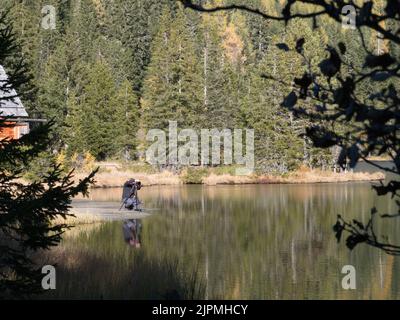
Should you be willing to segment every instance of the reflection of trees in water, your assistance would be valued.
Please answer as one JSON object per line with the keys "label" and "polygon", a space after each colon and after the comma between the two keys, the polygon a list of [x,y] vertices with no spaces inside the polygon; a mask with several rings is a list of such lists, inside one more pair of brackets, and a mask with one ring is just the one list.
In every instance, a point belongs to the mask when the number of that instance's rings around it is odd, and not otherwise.
{"label": "reflection of trees in water", "polygon": [[[184,260],[189,266],[192,261],[202,261],[204,274],[208,274],[210,298],[217,297],[231,298],[240,287],[243,298],[278,297],[285,298],[338,297],[341,291],[340,282],[341,277],[340,270],[343,265],[355,263],[362,279],[378,279],[379,270],[376,255],[365,248],[358,250],[351,255],[345,250],[339,251],[331,233],[331,226],[339,212],[353,216],[361,215],[364,209],[374,204],[386,206],[386,199],[376,199],[368,185],[354,185],[344,184],[340,186],[321,185],[317,186],[283,186],[267,192],[263,189],[236,190],[231,188],[229,197],[222,188],[221,197],[217,195],[217,189],[212,189],[213,197],[208,197],[208,189],[201,189],[196,198],[201,200],[201,192],[204,197],[203,201],[192,201],[192,208],[188,203],[180,204],[167,210],[171,214],[167,220],[162,217],[155,217],[149,225],[149,234],[157,234],[169,255],[173,255]],[[375,294],[369,282],[359,285],[363,293]],[[362,297],[361,293],[351,292],[350,297]]]}
{"label": "reflection of trees in water", "polygon": [[204,287],[201,276],[196,269],[190,270],[184,269],[176,259],[165,257],[149,256],[142,250],[135,250],[115,238],[116,228],[120,227],[119,223],[99,225],[88,234],[83,226],[73,237],[69,236],[66,242],[56,248],[47,256],[42,256],[41,260],[46,259],[50,255],[57,260],[57,290],[49,292],[44,298],[59,299],[199,299],[204,299]]}
{"label": "reflection of trees in water", "polygon": [[[338,213],[355,217],[362,215],[365,208],[375,205],[384,208],[388,206],[386,199],[379,199],[371,191],[368,184],[345,184],[341,185],[208,187],[201,186],[177,188],[167,193],[157,188],[151,196],[147,195],[151,205],[162,209],[150,218],[143,220],[143,246],[138,253],[124,243],[120,223],[106,224],[92,233],[76,237],[74,241],[69,240],[63,245],[79,255],[80,249],[87,253],[78,259],[84,262],[88,255],[90,267],[84,267],[84,274],[90,274],[95,278],[104,279],[106,274],[118,280],[103,284],[116,296],[125,297],[124,283],[133,277],[143,292],[141,296],[150,296],[155,293],[172,297],[177,294],[173,288],[193,287],[194,279],[200,279],[204,287],[203,296],[209,298],[331,298],[400,297],[395,284],[398,277],[396,271],[396,260],[391,261],[384,255],[379,263],[378,252],[361,246],[351,253],[338,246],[332,234],[331,227]],[[340,282],[343,275],[339,272],[344,264],[354,264],[357,270],[357,291],[343,292]],[[381,224],[380,229],[394,235],[390,228],[398,229],[398,225],[386,226]],[[179,264],[178,271],[168,265]],[[97,283],[92,289],[102,292]],[[147,281],[154,284],[144,287]]]}

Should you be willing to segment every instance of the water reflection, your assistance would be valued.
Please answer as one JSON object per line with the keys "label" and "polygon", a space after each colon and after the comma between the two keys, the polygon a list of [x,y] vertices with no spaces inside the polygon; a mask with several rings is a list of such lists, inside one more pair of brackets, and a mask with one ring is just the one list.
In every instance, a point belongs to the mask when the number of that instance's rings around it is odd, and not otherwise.
{"label": "water reflection", "polygon": [[[371,207],[376,206],[380,212],[391,211],[396,207],[389,197],[377,197],[368,183],[351,184],[218,186],[214,187],[197,186],[161,187],[144,188],[141,196],[147,207],[161,209],[140,222],[146,232],[141,232],[141,250],[131,250],[121,232],[121,222],[106,223],[91,230],[69,233],[59,249],[57,290],[48,294],[53,298],[117,298],[147,299],[171,296],[170,292],[179,293],[172,296],[191,298],[190,292],[196,292],[196,298],[223,299],[377,299],[400,298],[400,279],[399,258],[388,256],[375,249],[361,245],[351,252],[342,244],[337,244],[332,228],[339,213],[344,217],[367,221]],[[389,237],[389,241],[398,243],[400,239],[400,229],[399,220],[382,221],[376,225],[376,232]],[[355,266],[357,273],[357,290],[342,290],[342,267],[348,264]],[[94,203],[120,200],[121,189],[93,190],[91,198]]]}
{"label": "water reflection", "polygon": [[142,227],[142,223],[140,219],[128,219],[130,220],[125,220],[123,223],[123,234],[125,242],[131,246],[137,249],[141,248],[141,239]]}

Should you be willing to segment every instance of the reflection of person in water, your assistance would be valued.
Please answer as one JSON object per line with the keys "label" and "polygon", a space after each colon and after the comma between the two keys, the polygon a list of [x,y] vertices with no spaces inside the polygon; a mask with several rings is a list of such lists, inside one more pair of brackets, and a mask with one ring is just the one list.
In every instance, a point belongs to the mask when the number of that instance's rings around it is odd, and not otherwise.
{"label": "reflection of person in water", "polygon": [[141,246],[141,231],[142,227],[141,220],[137,219],[130,219],[123,222],[123,231],[124,239],[129,245],[134,247],[136,248],[140,248]]}

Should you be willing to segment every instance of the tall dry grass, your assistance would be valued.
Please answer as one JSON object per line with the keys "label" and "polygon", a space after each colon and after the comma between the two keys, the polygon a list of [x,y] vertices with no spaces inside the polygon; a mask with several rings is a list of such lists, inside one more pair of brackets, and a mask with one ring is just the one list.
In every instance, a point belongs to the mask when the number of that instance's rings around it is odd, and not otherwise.
{"label": "tall dry grass", "polygon": [[98,223],[103,221],[101,217],[101,216],[93,214],[82,214],[73,210],[69,213],[73,214],[73,216],[69,215],[65,219],[60,216],[57,217],[53,222],[54,225],[61,224],[66,224],[70,226],[87,225]]}
{"label": "tall dry grass", "polygon": [[[260,175],[238,176],[231,173],[222,171],[218,172],[212,169],[201,169],[207,172],[202,172],[202,176],[196,177],[196,183],[201,183],[207,185],[234,184],[260,184],[315,183],[330,183],[341,182],[364,181],[377,181],[382,180],[386,177],[383,173],[349,172],[344,172],[336,173],[331,171],[313,170],[306,168],[302,168],[294,172],[284,175]],[[95,177],[96,183],[94,187],[100,188],[105,187],[122,187],[126,180],[131,178],[140,179],[145,186],[162,185],[180,185],[186,182],[193,183],[192,179],[188,179],[188,171],[184,170],[181,174],[176,174],[170,171],[154,172],[139,172],[127,167],[109,166],[106,169],[103,168]],[[76,181],[85,177],[86,173],[77,173],[75,177]],[[199,169],[193,169],[195,173]]]}
{"label": "tall dry grass", "polygon": [[203,179],[203,183],[207,185],[232,184],[290,184],[313,183],[332,183],[345,182],[368,181],[379,181],[385,179],[385,175],[379,172],[375,173],[371,173],[359,172],[355,173],[349,172],[336,173],[328,171],[314,170],[304,171],[306,170],[302,170],[283,176],[264,175],[258,176],[247,176],[219,175],[212,174]]}
{"label": "tall dry grass", "polygon": [[[121,171],[115,168],[113,168],[106,171],[102,171],[97,174],[95,178],[96,182],[94,186],[98,188],[107,187],[122,187],[128,179],[133,178],[141,180],[142,184],[147,186],[158,185],[177,185],[182,184],[182,182],[179,175],[177,175],[169,171],[163,171],[159,173],[150,173],[136,172],[127,170]],[[84,173],[77,173],[74,179],[77,181],[84,178],[86,174]]]}

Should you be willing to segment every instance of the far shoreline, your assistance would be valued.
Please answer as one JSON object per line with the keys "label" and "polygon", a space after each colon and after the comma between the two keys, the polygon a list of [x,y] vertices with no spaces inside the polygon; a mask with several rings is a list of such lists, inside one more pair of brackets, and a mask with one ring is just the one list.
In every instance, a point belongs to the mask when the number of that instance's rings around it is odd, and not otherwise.
{"label": "far shoreline", "polygon": [[[279,185],[283,186],[285,185],[289,186],[312,185],[325,185],[323,184],[329,185],[338,184],[361,183],[359,184],[366,183],[370,183],[383,181],[386,179],[373,179],[371,180],[358,180],[338,181],[324,182],[326,181],[314,182],[281,182],[259,183],[255,182],[243,183],[223,183],[215,184],[193,183],[189,184],[185,183],[177,184],[158,184],[144,185],[141,187],[153,187],[170,186],[174,187],[191,186],[217,187],[228,186],[241,186],[274,185],[279,186]],[[122,186],[101,186],[95,185],[90,188],[93,189],[99,190],[104,189],[119,189],[124,187]]]}
{"label": "far shoreline", "polygon": [[[324,171],[316,169],[300,168],[299,170],[282,175],[257,175],[239,176],[231,173],[217,172],[211,169],[193,168],[188,170],[184,170],[179,174],[166,170],[159,172],[143,172],[121,168],[109,167],[106,169],[101,169],[95,176],[95,184],[91,187],[96,189],[107,188],[121,188],[128,179],[132,178],[141,180],[144,187],[154,186],[189,185],[204,185],[208,186],[227,185],[249,185],[272,184],[276,185],[299,184],[343,183],[360,182],[377,182],[385,180],[385,174],[381,172],[342,172]],[[75,174],[75,180],[78,181],[86,176],[88,172],[80,172]]]}

